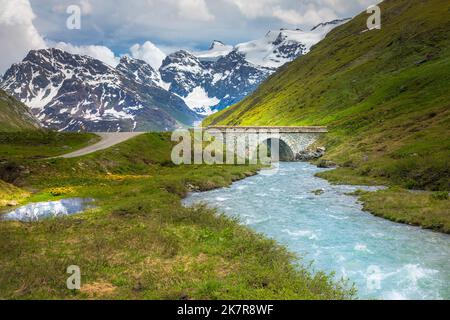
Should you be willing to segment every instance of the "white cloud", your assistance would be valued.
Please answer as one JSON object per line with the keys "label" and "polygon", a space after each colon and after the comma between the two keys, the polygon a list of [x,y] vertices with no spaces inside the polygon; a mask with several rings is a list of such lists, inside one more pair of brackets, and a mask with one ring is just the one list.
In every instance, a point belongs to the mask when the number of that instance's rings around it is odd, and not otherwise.
{"label": "white cloud", "polygon": [[[2,53],[0,57],[0,73],[4,73],[12,64],[21,61],[30,50],[50,47],[54,47],[75,54],[86,55],[99,60],[113,67],[119,63],[120,58],[116,56],[112,50],[105,46],[93,45],[81,45],[79,46],[64,42],[59,42],[45,41],[33,24],[33,20],[35,16],[28,0],[0,0],[0,38],[2,45]],[[131,55],[135,58],[141,59],[147,62],[153,67],[158,69],[166,55],[152,43],[148,41],[141,45],[137,44],[130,48]],[[78,2],[83,6],[86,13],[91,12],[90,2],[86,0]]]}
{"label": "white cloud", "polygon": [[242,0],[225,0],[229,3],[234,5],[238,7],[241,12],[245,17],[253,19],[255,18],[269,16],[271,15],[273,5],[279,4],[281,2],[278,0],[260,0],[256,1]]}
{"label": "white cloud", "polygon": [[320,23],[330,21],[336,19],[337,15],[331,10],[327,8],[318,9],[311,7],[302,14],[295,10],[291,9],[284,10],[280,7],[276,7],[273,11],[273,16],[279,19],[285,23],[292,25],[300,25],[304,24],[309,25],[316,25]]}
{"label": "white cloud", "polygon": [[[117,65],[119,60],[110,49],[104,46],[89,45],[81,46],[75,46],[71,44],[62,42],[54,43],[50,41],[46,42],[40,34],[33,24],[35,16],[31,7],[29,0],[0,0],[0,38],[2,45],[2,53],[0,57],[0,73],[4,73],[12,64],[21,61],[30,50],[51,47],[55,47],[66,51],[75,54],[87,55],[100,60],[113,67]],[[87,13],[92,11],[89,0],[81,0],[79,3]]]}
{"label": "white cloud", "polygon": [[166,56],[163,52],[150,41],[146,41],[143,45],[137,44],[133,45],[130,49],[131,56],[136,59],[139,59],[145,61],[152,66],[155,70],[159,69],[163,61]]}
{"label": "white cloud", "polygon": [[33,21],[35,17],[28,0],[0,0],[0,41],[1,45],[0,68],[0,73],[4,73],[12,64],[19,61],[25,57],[29,50],[45,48],[46,44],[44,40],[33,25]]}
{"label": "white cloud", "polygon": [[291,9],[287,10],[283,9],[279,7],[276,7],[273,12],[273,16],[287,23],[292,25],[299,24],[303,23],[305,21],[305,17],[296,11]]}
{"label": "white cloud", "polygon": [[194,52],[196,51],[195,44],[194,44],[190,46],[188,45],[175,45],[171,46],[163,45],[158,45],[158,47],[166,56],[170,54],[180,50],[184,50],[190,52]]}
{"label": "white cloud", "polygon": [[87,15],[88,15],[92,14],[93,10],[93,7],[89,0],[80,0],[80,5],[82,14]]}
{"label": "white cloud", "polygon": [[103,46],[91,45],[79,46],[75,46],[69,43],[60,42],[52,45],[51,46],[68,52],[73,54],[86,55],[92,57],[101,61],[113,67],[117,66],[119,62],[119,58],[115,56],[112,50],[107,47]]}
{"label": "white cloud", "polygon": [[179,13],[180,17],[190,20],[199,21],[212,21],[215,17],[210,13],[206,4],[205,0],[184,0],[178,1],[178,5]]}
{"label": "white cloud", "polygon": [[377,3],[381,1],[382,0],[355,0],[351,1],[345,0],[320,0],[321,5],[324,7],[331,8],[335,11],[339,13],[343,13],[351,11],[355,8],[360,8],[360,10],[363,10],[371,5],[377,4]]}
{"label": "white cloud", "polygon": [[76,5],[80,7],[82,15],[89,15],[93,14],[93,9],[94,7],[90,1],[91,0],[80,0],[76,1],[73,1],[69,2],[65,1],[59,1],[58,3],[51,5],[51,9],[50,7],[51,12],[61,14],[65,14],[68,7],[68,6],[72,5]]}
{"label": "white cloud", "polygon": [[[347,18],[365,10],[367,5],[380,0],[185,0],[30,0],[38,17],[36,24],[39,30],[49,38],[68,43],[87,44],[104,43],[122,55],[131,45],[149,40],[159,46],[174,47],[193,47],[197,49],[204,49],[215,39],[232,44],[248,41],[259,37],[270,29],[298,27],[306,30],[321,22],[336,18]],[[76,32],[61,27],[67,18],[63,7],[59,12],[53,8],[70,4],[80,4],[84,1],[89,8],[82,18],[82,29]]]}
{"label": "white cloud", "polygon": [[301,1],[297,0],[260,0],[256,1],[240,0],[224,0],[239,8],[242,14],[249,19],[268,18],[274,18],[285,24],[292,25],[303,25],[313,26],[317,24],[339,18],[349,17],[369,3],[378,1],[380,0],[356,0],[352,1],[346,0],[305,0]]}

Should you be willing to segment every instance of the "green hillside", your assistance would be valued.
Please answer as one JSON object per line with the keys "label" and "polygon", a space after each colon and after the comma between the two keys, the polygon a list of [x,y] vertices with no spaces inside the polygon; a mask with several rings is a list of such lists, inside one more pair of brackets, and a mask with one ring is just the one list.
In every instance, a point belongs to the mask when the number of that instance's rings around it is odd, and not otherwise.
{"label": "green hillside", "polygon": [[4,91],[0,89],[0,132],[8,132],[26,130],[39,128],[38,122],[31,114],[27,107],[8,94]]}
{"label": "green hillside", "polygon": [[348,180],[369,181],[400,185],[407,188],[433,190],[450,190],[449,182],[450,136],[450,2],[446,0],[390,0],[380,4],[382,15],[382,29],[365,32],[368,15],[364,12],[348,23],[334,30],[307,55],[296,60],[271,77],[253,94],[240,103],[206,119],[204,124],[249,125],[327,125],[330,131],[319,143],[328,147],[327,157],[344,167],[331,173],[329,177],[339,180],[346,176]]}

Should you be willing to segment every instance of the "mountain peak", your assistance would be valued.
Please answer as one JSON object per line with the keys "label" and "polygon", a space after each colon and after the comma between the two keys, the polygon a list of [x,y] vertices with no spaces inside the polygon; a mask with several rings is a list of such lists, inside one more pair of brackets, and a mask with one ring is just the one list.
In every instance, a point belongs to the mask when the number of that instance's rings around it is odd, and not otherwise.
{"label": "mountain peak", "polygon": [[127,55],[126,55],[122,57],[121,56],[120,63],[125,63],[123,64],[130,63],[131,63],[134,59]]}
{"label": "mountain peak", "polygon": [[119,64],[116,68],[116,69],[121,65],[131,67],[129,66],[134,66],[135,68],[140,67],[150,68],[150,69],[154,70],[151,66],[151,65],[146,62],[146,61],[130,57],[131,56],[125,56],[121,57]]}
{"label": "mountain peak", "polygon": [[227,55],[234,49],[233,46],[227,45],[221,41],[217,40],[214,40],[208,50],[193,53],[200,61],[209,63],[214,62],[223,57]]}
{"label": "mountain peak", "polygon": [[169,55],[170,56],[192,56],[191,52],[188,51],[184,49],[180,49],[182,50],[179,50]]}
{"label": "mountain peak", "polygon": [[337,19],[330,21],[322,23],[319,24],[313,27],[310,31],[314,31],[320,28],[328,26],[336,26],[342,24],[352,19],[350,18],[345,18],[341,19]]}
{"label": "mountain peak", "polygon": [[85,55],[73,54],[58,48],[48,48],[44,49],[30,50],[26,57],[25,56],[24,61],[32,61],[38,59],[45,60],[49,59],[53,59],[59,61],[70,59],[83,60],[95,60],[94,58]]}
{"label": "mountain peak", "polygon": [[214,40],[211,45],[209,49],[209,50],[213,50],[219,48],[227,46],[223,43],[224,42],[218,40]]}
{"label": "mountain peak", "polygon": [[124,56],[120,59],[120,63],[117,65],[116,69],[121,71],[130,72],[135,72],[139,70],[150,73],[155,73],[154,69],[146,62],[142,60],[132,58],[128,56]]}

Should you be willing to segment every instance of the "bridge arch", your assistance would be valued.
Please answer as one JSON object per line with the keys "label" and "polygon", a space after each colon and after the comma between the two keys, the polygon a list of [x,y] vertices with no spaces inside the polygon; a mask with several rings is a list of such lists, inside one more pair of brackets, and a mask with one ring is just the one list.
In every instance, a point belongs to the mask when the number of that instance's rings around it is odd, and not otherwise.
{"label": "bridge arch", "polygon": [[289,141],[284,141],[286,140],[281,137],[268,137],[267,139],[262,142],[262,143],[266,145],[270,153],[271,151],[272,140],[277,140],[279,148],[278,153],[279,151],[279,160],[282,161],[287,161],[287,162],[296,160],[295,159],[295,155],[293,147],[289,144]]}

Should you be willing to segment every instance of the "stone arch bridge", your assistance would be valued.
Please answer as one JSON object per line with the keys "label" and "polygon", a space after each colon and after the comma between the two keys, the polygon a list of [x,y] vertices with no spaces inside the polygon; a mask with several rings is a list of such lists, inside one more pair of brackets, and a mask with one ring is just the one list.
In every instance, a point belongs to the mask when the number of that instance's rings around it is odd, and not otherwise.
{"label": "stone arch bridge", "polygon": [[278,139],[280,148],[280,158],[283,160],[294,160],[301,152],[306,150],[311,145],[323,134],[328,132],[327,127],[313,126],[210,126],[205,128],[205,130],[212,130],[219,131],[225,135],[230,134],[234,137],[235,141],[240,141],[237,139],[244,137],[248,137],[252,135],[262,136],[264,141],[269,141],[272,139]]}

